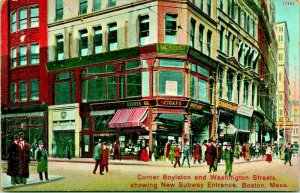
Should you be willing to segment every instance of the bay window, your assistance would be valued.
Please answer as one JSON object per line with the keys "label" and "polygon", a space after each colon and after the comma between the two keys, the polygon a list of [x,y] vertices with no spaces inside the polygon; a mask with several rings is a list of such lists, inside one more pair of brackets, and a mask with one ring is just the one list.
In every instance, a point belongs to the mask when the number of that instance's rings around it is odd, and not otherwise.
{"label": "bay window", "polygon": [[184,76],[183,72],[169,71],[159,71],[159,93],[162,95],[179,96],[183,96],[184,92],[184,86],[183,88],[184,80]]}

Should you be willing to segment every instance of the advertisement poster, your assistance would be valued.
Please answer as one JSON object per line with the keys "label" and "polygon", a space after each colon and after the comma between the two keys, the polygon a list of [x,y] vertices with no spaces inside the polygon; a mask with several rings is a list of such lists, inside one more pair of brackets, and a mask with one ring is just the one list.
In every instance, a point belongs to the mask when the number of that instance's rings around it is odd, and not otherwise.
{"label": "advertisement poster", "polygon": [[6,192],[157,192],[163,191],[178,192],[300,192],[300,156],[299,152],[300,134],[299,6],[300,0],[96,0],[1,0],[1,191]]}

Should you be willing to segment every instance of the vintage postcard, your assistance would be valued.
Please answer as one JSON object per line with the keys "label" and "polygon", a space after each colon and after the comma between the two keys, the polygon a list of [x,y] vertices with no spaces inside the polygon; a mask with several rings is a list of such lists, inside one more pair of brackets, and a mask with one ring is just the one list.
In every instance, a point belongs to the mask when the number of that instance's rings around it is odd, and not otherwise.
{"label": "vintage postcard", "polygon": [[1,0],[1,190],[7,192],[49,192],[126,191],[134,192],[149,191],[211,191],[215,192],[256,191],[296,192],[300,190],[300,166],[299,162],[300,122],[299,17],[300,0]]}

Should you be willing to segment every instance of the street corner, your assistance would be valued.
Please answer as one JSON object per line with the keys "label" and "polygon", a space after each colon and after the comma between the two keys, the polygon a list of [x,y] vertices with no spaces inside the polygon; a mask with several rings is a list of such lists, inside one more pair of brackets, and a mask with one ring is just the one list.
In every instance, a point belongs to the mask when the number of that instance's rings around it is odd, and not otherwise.
{"label": "street corner", "polygon": [[45,180],[45,179],[42,181],[39,179],[38,174],[34,175],[31,175],[27,180],[26,184],[20,184],[12,185],[11,182],[11,177],[6,175],[7,174],[2,173],[1,176],[1,188],[4,192],[5,191],[18,187],[22,187],[27,186],[44,183],[49,183],[60,180],[64,178],[64,176],[56,175],[49,175],[48,178],[50,180]]}

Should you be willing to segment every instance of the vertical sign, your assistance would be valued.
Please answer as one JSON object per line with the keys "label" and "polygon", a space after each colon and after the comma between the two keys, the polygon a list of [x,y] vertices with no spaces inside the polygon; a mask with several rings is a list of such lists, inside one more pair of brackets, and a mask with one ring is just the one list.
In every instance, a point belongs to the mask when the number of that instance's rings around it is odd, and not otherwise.
{"label": "vertical sign", "polygon": [[175,96],[177,95],[177,81],[166,81],[166,95],[170,95]]}

